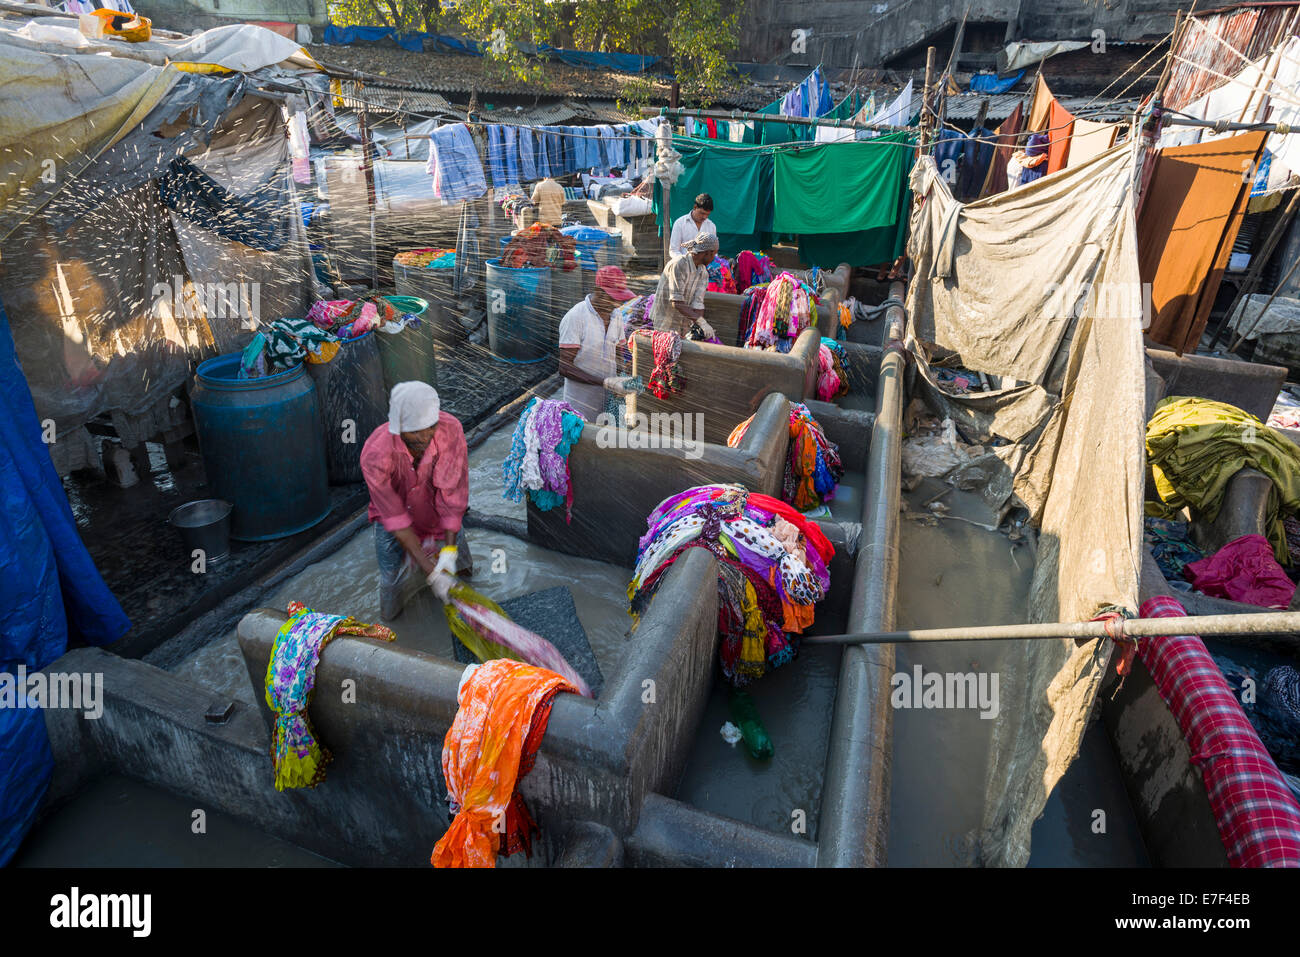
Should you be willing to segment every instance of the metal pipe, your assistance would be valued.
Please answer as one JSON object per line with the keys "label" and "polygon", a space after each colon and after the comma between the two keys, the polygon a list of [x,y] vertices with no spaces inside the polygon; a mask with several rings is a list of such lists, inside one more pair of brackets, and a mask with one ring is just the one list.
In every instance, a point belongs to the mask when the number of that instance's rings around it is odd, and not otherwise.
{"label": "metal pipe", "polygon": [[[903,644],[952,641],[1065,639],[1089,639],[1109,636],[1109,629],[1116,628],[1116,622],[1092,621],[1088,622],[1054,622],[930,629],[895,632],[880,632],[804,637],[804,643],[839,644],[851,646],[867,644]],[[1133,619],[1124,619],[1118,629],[1124,638],[1139,638],[1195,635],[1225,637],[1236,635],[1300,633],[1300,612],[1273,611],[1256,613]]]}
{"label": "metal pipe", "polygon": [[[818,831],[818,865],[840,867],[882,866],[886,863],[890,796],[889,784],[892,753],[892,718],[888,703],[889,680],[894,670],[894,647],[849,646],[845,648],[840,667],[823,788],[823,802]],[[866,476],[868,495],[864,496],[862,546],[855,569],[848,625],[865,631],[889,629],[894,623],[899,559],[898,550],[901,483],[901,441],[905,362],[901,346],[906,313],[897,303],[886,310],[886,348],[881,359]],[[901,303],[905,285],[895,281],[890,288],[890,297]]]}

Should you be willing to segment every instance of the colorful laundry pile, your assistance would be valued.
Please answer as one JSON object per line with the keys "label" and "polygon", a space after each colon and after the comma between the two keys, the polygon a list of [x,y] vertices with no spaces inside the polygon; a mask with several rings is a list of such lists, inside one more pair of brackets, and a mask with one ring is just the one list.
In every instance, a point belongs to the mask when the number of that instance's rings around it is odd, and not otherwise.
{"label": "colorful laundry pile", "polygon": [[433,850],[430,863],[435,867],[494,867],[497,853],[508,856],[521,851],[531,857],[531,838],[539,830],[518,791],[518,783],[531,771],[547,726],[554,698],[560,691],[576,691],[561,675],[517,661],[497,659],[469,668],[458,691],[458,711],[443,743],[442,764],[453,821]]}
{"label": "colorful laundry pile", "polygon": [[737,293],[737,285],[733,275],[731,265],[727,259],[721,256],[717,256],[707,265],[708,283],[706,288],[710,291],[733,294]]}
{"label": "colorful laundry pile", "polygon": [[709,485],[691,489],[662,501],[648,517],[648,532],[640,539],[634,575],[628,587],[629,612],[638,622],[669,568],[688,548],[707,548],[718,561],[720,655],[723,674],[733,685],[742,686],[794,658],[799,635],[814,623],[814,606],[829,590],[829,564],[835,550],[818,526],[781,501],[731,485]]}
{"label": "colorful laundry pile", "polygon": [[455,248],[434,248],[430,247],[398,252],[393,259],[400,265],[411,267],[436,269],[445,268],[455,268]]}
{"label": "colorful laundry pile", "polygon": [[1186,580],[1185,569],[1187,565],[1201,560],[1204,556],[1200,549],[1190,541],[1188,522],[1148,516],[1144,520],[1144,540],[1162,573],[1171,586],[1186,590],[1192,586]]}
{"label": "colorful laundry pile", "polygon": [[570,665],[559,650],[546,639],[514,623],[500,606],[462,581],[449,588],[448,600],[444,605],[444,614],[453,633],[481,662],[499,658],[507,658],[547,669],[563,677],[584,697],[592,697],[591,690],[585,681]]}
{"label": "colorful laundry pile", "polygon": [[833,402],[847,394],[849,390],[848,374],[849,360],[845,347],[836,340],[822,336],[819,351],[819,374],[817,384],[817,396],[820,401]]}
{"label": "colorful laundry pile", "polygon": [[540,511],[549,511],[563,503],[567,521],[571,521],[572,491],[568,462],[569,453],[580,437],[585,419],[565,401],[533,397],[523,411],[512,437],[511,451],[501,466],[505,488],[502,496],[516,503],[522,501],[525,490],[532,502]]}
{"label": "colorful laundry pile", "polygon": [[528,196],[517,193],[511,193],[499,199],[498,203],[504,213],[516,220],[523,210],[533,208],[534,204]]}
{"label": "colorful laundry pile", "polygon": [[1289,565],[1289,551],[1282,517],[1300,510],[1300,450],[1283,436],[1237,407],[1201,398],[1171,397],[1161,400],[1147,426],[1146,449],[1160,503],[1147,502],[1147,513],[1172,519],[1183,506],[1190,506],[1212,523],[1217,516],[1228,482],[1242,468],[1251,467],[1270,477],[1274,486],[1267,509],[1269,517],[1266,535],[1279,562]]}
{"label": "colorful laundry pile", "polygon": [[339,349],[338,338],[305,319],[295,318],[280,318],[256,332],[242,353],[239,379],[253,379],[279,374],[294,368],[305,360],[315,363],[329,362]]}
{"label": "colorful laundry pile", "polygon": [[510,268],[562,267],[565,271],[574,269],[577,265],[575,240],[548,224],[536,223],[526,229],[515,233],[501,257],[501,265]]}
{"label": "colorful laundry pile", "polygon": [[768,283],[772,280],[773,268],[771,259],[764,255],[747,250],[743,250],[737,256],[733,272],[735,279],[738,293],[744,293],[751,285]]}
{"label": "colorful laundry pile", "polygon": [[683,338],[674,331],[656,331],[643,329],[636,334],[650,337],[653,362],[652,374],[646,384],[647,390],[659,399],[667,399],[681,392],[684,387],[684,378],[677,366],[680,359]]}
{"label": "colorful laundry pile", "polygon": [[[805,405],[791,402],[789,423],[790,439],[782,486],[782,500],[800,511],[808,511],[830,501],[844,472],[837,445],[829,441]],[[738,425],[728,437],[727,444],[733,448],[738,447],[753,419],[753,415]]]}
{"label": "colorful laundry pile", "polygon": [[288,604],[289,618],[280,629],[275,638],[265,678],[265,701],[275,715],[271,749],[276,789],[315,787],[323,779],[332,755],[317,739],[308,716],[308,708],[315,685],[316,670],[323,649],[335,636],[348,635],[391,641],[396,637],[392,630],[377,624],[366,624],[347,616],[317,613],[298,602]]}
{"label": "colorful laundry pile", "polygon": [[373,301],[364,301],[335,300],[333,301],[317,301],[309,308],[306,318],[320,329],[333,335],[340,340],[353,338],[364,334],[381,324],[377,304]]}
{"label": "colorful laundry pile", "polygon": [[741,308],[740,327],[744,347],[788,353],[802,330],[816,326],[818,298],[812,288],[788,272],[784,272],[770,283],[750,286],[745,293],[746,298]]}
{"label": "colorful laundry pile", "polygon": [[1262,535],[1250,534],[1229,542],[1213,555],[1187,565],[1185,569],[1186,576],[1196,590],[1204,594],[1273,609],[1287,609],[1297,588],[1274,557],[1272,548]]}
{"label": "colorful laundry pile", "polygon": [[1287,391],[1283,391],[1278,396],[1267,423],[1270,427],[1292,429],[1300,429],[1300,400]]}

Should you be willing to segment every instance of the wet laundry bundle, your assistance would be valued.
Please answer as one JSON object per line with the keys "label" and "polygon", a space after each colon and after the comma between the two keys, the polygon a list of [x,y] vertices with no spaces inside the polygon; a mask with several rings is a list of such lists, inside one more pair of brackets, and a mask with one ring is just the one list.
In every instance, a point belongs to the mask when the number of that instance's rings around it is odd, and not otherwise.
{"label": "wet laundry bundle", "polygon": [[315,685],[316,671],[323,648],[336,636],[349,635],[391,641],[396,638],[391,629],[381,625],[363,623],[347,616],[318,613],[298,602],[288,604],[289,617],[275,637],[265,679],[265,701],[275,715],[271,749],[276,789],[315,787],[323,778],[333,755],[317,740],[308,716],[308,708]]}
{"label": "wet laundry bundle", "polygon": [[566,521],[571,520],[572,502],[572,487],[569,474],[568,456],[572,447],[580,438],[585,420],[572,406],[562,400],[542,399],[534,397],[524,409],[513,433],[510,453],[502,464],[502,475],[505,487],[503,497],[514,502],[522,501],[525,490],[535,506],[542,511],[548,511],[563,503],[566,511]]}
{"label": "wet laundry bundle", "polygon": [[848,373],[849,360],[845,347],[836,340],[822,336],[819,351],[819,374],[817,382],[817,396],[820,401],[833,402],[847,394],[849,390]]}
{"label": "wet laundry bundle", "polygon": [[802,330],[816,326],[818,297],[810,286],[786,271],[768,284],[751,286],[746,291],[746,300],[742,304],[740,326],[744,347],[788,353]]}
{"label": "wet laundry bundle", "polygon": [[1274,558],[1272,547],[1262,535],[1250,534],[1236,539],[1226,544],[1211,556],[1190,563],[1185,566],[1185,574],[1195,589],[1204,594],[1272,609],[1287,609],[1297,587]]}
{"label": "wet laundry bundle", "polygon": [[430,863],[436,867],[495,867],[497,853],[508,856],[519,851],[531,856],[531,837],[538,829],[518,790],[518,784],[532,768],[545,732],[555,697],[560,691],[575,692],[575,688],[558,674],[515,661],[498,659],[467,668],[458,691],[458,711],[443,743],[442,765],[453,821],[433,850]]}
{"label": "wet laundry bundle", "polygon": [[771,259],[764,255],[747,250],[743,250],[737,255],[733,272],[736,283],[736,291],[742,294],[751,286],[757,284],[765,284],[771,282],[773,269]]}
{"label": "wet laundry bundle", "polygon": [[1163,518],[1175,518],[1182,506],[1190,506],[1212,523],[1217,516],[1229,480],[1244,467],[1255,468],[1274,482],[1267,509],[1269,518],[1265,533],[1278,561],[1286,565],[1290,560],[1283,516],[1300,510],[1300,450],[1283,436],[1239,408],[1207,399],[1171,396],[1159,402],[1147,426],[1146,449],[1160,503],[1147,502],[1147,512]]}
{"label": "wet laundry bundle", "polygon": [[[782,487],[782,499],[799,511],[809,511],[831,500],[844,471],[837,447],[829,439],[803,403],[791,403],[789,423],[790,437]],[[753,415],[738,425],[728,437],[727,445],[732,448],[738,447],[753,419]]]}
{"label": "wet laundry bundle", "polygon": [[589,686],[552,643],[540,636],[514,623],[500,606],[461,581],[449,588],[448,600],[444,605],[444,614],[453,633],[481,662],[499,658],[507,658],[547,669],[565,678],[580,695],[592,697]]}
{"label": "wet laundry bundle", "polygon": [[305,319],[281,318],[274,321],[256,333],[242,352],[239,377],[244,380],[280,374],[305,361],[328,362],[338,350],[338,338]]}
{"label": "wet laundry bundle", "polygon": [[716,256],[707,266],[708,279],[707,290],[712,291],[733,294],[737,293],[737,287],[730,262],[722,256]]}
{"label": "wet laundry bundle", "polygon": [[536,223],[526,229],[518,232],[511,239],[501,257],[502,266],[513,268],[561,267],[567,271],[576,268],[576,242],[572,237],[564,235],[559,229],[545,223]]}
{"label": "wet laundry bundle", "polygon": [[794,658],[798,636],[814,623],[814,607],[829,589],[829,563],[835,550],[818,526],[784,503],[736,485],[710,485],[693,488],[662,501],[648,517],[648,532],[640,539],[634,575],[628,587],[629,612],[638,623],[669,568],[688,548],[706,548],[718,561],[720,656],[723,675],[735,686],[743,685]]}

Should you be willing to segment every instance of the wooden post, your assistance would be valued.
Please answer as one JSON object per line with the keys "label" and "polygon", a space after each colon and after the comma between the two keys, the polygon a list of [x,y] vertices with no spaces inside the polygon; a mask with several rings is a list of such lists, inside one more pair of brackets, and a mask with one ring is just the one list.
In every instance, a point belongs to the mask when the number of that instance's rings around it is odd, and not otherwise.
{"label": "wooden post", "polygon": [[918,142],[919,150],[923,154],[929,146],[932,123],[932,88],[934,80],[935,48],[931,45],[927,50],[923,104],[920,123],[921,127]]}

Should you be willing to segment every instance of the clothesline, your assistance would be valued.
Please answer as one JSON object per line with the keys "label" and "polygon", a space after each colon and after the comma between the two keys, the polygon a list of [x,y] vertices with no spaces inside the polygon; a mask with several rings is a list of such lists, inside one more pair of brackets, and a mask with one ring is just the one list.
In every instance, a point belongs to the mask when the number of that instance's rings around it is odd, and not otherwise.
{"label": "clothesline", "polygon": [[[1123,71],[1085,105],[1085,109],[1102,97],[1129,73],[1134,70],[1148,57],[1163,47],[1166,41],[1171,41],[1173,36],[1172,31],[1154,44],[1142,56]],[[1153,61],[1152,65],[1119,93],[1115,98],[1120,100],[1137,83],[1147,76],[1154,69],[1163,66],[1164,58],[1160,57]]]}

